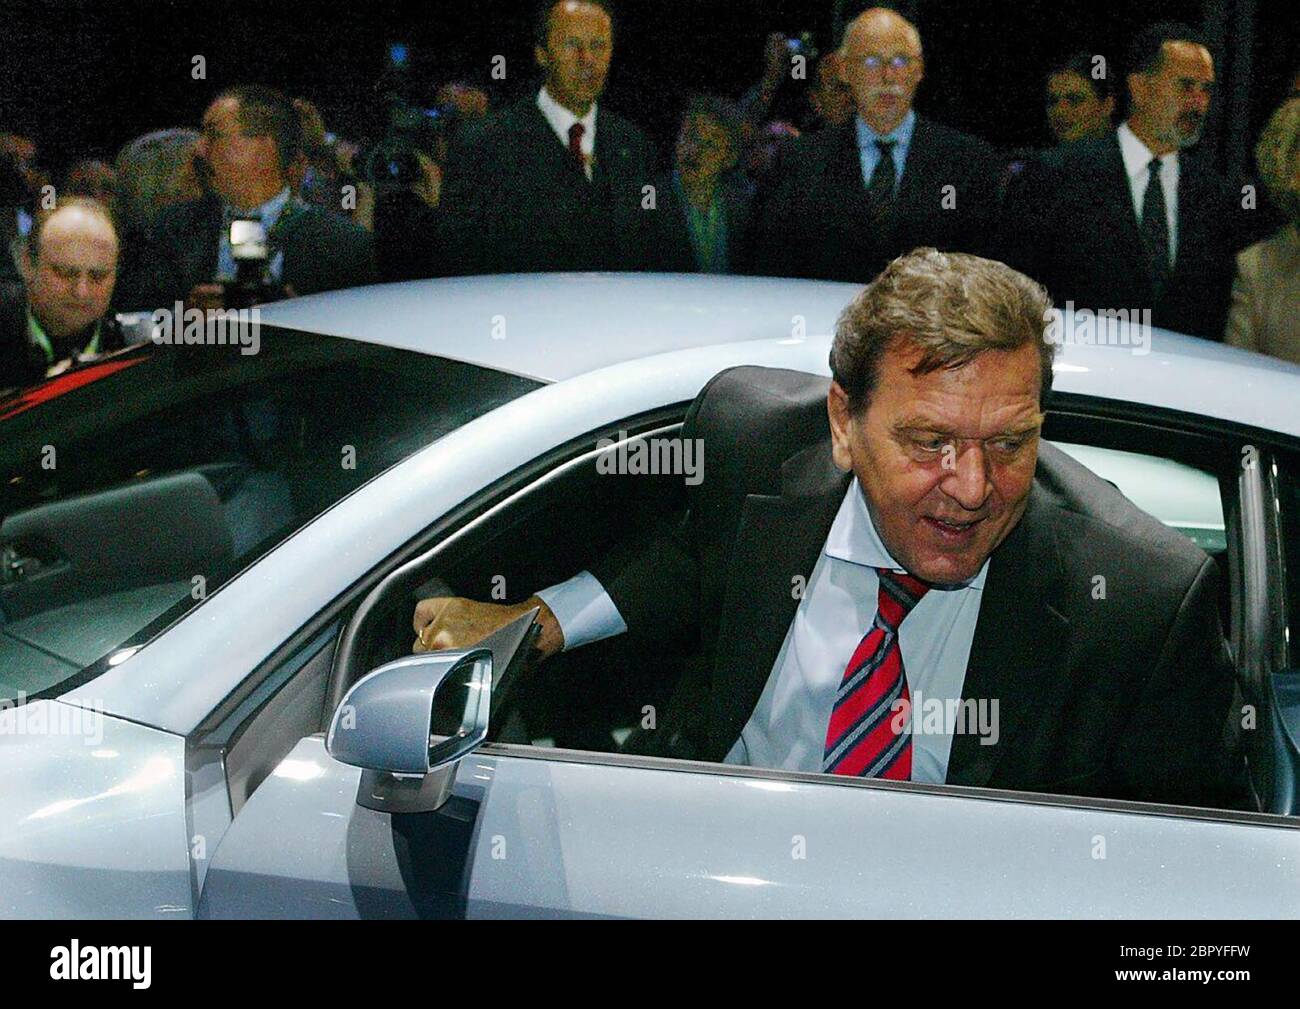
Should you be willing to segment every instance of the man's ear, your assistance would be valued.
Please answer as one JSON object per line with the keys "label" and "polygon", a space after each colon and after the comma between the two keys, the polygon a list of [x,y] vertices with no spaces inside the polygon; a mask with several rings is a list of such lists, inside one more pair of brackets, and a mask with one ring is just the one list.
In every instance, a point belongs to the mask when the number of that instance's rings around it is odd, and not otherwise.
{"label": "man's ear", "polygon": [[835,51],[834,55],[833,70],[836,78],[846,87],[852,89],[852,84],[847,75],[848,63],[844,56],[843,49]]}
{"label": "man's ear", "polygon": [[850,449],[852,422],[848,394],[836,381],[832,381],[828,394],[827,403],[829,423],[831,431],[833,460],[837,468],[845,472],[852,471],[852,455]]}
{"label": "man's ear", "polygon": [[538,67],[544,71],[548,70],[549,60],[548,52],[544,46],[536,45],[534,51],[535,61]]}

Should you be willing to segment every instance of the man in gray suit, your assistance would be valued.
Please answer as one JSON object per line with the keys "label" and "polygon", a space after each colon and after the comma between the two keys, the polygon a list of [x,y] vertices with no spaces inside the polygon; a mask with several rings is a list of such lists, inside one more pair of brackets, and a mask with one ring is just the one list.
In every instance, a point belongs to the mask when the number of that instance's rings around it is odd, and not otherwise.
{"label": "man in gray suit", "polygon": [[1043,337],[1050,304],[1041,286],[1003,264],[969,255],[920,248],[896,260],[843,312],[831,353],[832,381],[789,371],[741,367],[721,373],[696,397],[681,434],[703,444],[705,480],[688,490],[689,510],[672,531],[628,560],[607,561],[514,607],[443,598],[418,603],[414,619],[419,649],[465,646],[533,606],[539,606],[543,655],[627,631],[638,654],[666,669],[673,654],[691,654],[667,716],[631,744],[635,752],[801,771],[1163,802],[1237,806],[1244,803],[1243,764],[1222,742],[1235,682],[1217,607],[1220,572],[1198,546],[1138,509],[1111,485],[1039,439],[1055,347]]}
{"label": "man in gray suit", "polygon": [[235,279],[236,267],[229,237],[230,222],[238,217],[259,219],[269,238],[268,269],[272,283],[294,296],[371,283],[376,276],[372,243],[369,233],[340,216],[304,203],[292,190],[288,170],[300,153],[302,138],[299,114],[285,94],[260,86],[240,86],[221,93],[205,112],[195,161],[211,195],[167,208],[159,216],[141,248],[129,249],[115,304],[123,310],[150,310],[182,301],[199,308],[223,308],[224,285]]}

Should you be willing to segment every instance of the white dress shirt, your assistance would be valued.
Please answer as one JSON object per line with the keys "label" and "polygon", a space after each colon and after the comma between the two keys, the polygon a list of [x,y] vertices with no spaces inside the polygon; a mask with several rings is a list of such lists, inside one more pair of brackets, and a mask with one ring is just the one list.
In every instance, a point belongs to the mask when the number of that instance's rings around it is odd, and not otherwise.
{"label": "white dress shirt", "polygon": [[[1125,169],[1128,179],[1137,221],[1141,225],[1146,190],[1149,182],[1149,164],[1154,155],[1125,122],[1118,127],[1117,134]],[[1179,165],[1177,151],[1160,156],[1160,174],[1164,194],[1169,240],[1169,265],[1172,270],[1176,260],[1178,225],[1177,213],[1178,201]]]}
{"label": "white dress shirt", "polygon": [[[820,773],[827,728],[835,697],[849,659],[876,616],[879,580],[875,568],[901,570],[883,545],[873,525],[858,481],[854,478],[841,505],[757,706],[725,760],[729,763]],[[922,717],[921,706],[960,701],[989,561],[964,587],[931,590],[901,623],[899,645],[914,708],[914,723]],[[591,574],[585,571],[569,581],[537,593],[553,611],[565,636],[566,650],[622,632],[627,628],[609,596]],[[923,732],[914,724],[912,780],[939,783],[945,781],[953,735],[932,730]]]}
{"label": "white dress shirt", "polygon": [[581,144],[585,170],[588,180],[592,179],[597,109],[595,102],[584,117],[579,118],[558,103],[543,86],[538,95],[537,102],[538,107],[567,150],[569,146],[569,131],[573,124],[581,123],[584,128]]}

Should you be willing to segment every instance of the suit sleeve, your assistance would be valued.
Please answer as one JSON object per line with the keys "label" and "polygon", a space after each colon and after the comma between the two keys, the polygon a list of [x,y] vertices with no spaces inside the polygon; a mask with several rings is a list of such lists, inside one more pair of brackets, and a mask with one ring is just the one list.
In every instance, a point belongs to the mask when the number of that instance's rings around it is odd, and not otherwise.
{"label": "suit sleeve", "polygon": [[1112,758],[1117,796],[1142,801],[1247,809],[1248,799],[1239,755],[1224,737],[1237,676],[1221,628],[1217,600],[1220,589],[1218,567],[1207,557],[1183,599],[1162,648],[1157,664],[1148,679]]}
{"label": "suit sleeve", "polygon": [[1247,253],[1237,255],[1237,271],[1232,285],[1231,298],[1224,339],[1227,344],[1249,350],[1260,352],[1257,323],[1255,317],[1256,295],[1254,273],[1249,264]]}

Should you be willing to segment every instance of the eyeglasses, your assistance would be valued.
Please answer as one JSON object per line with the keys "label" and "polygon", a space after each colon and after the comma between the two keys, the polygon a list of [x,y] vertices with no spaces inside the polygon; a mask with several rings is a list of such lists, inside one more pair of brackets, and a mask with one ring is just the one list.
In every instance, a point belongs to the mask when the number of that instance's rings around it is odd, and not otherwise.
{"label": "eyeglasses", "polygon": [[915,58],[910,56],[901,54],[888,57],[877,54],[871,54],[862,58],[862,63],[865,68],[871,71],[878,71],[886,67],[899,71],[908,69],[916,62]]}

